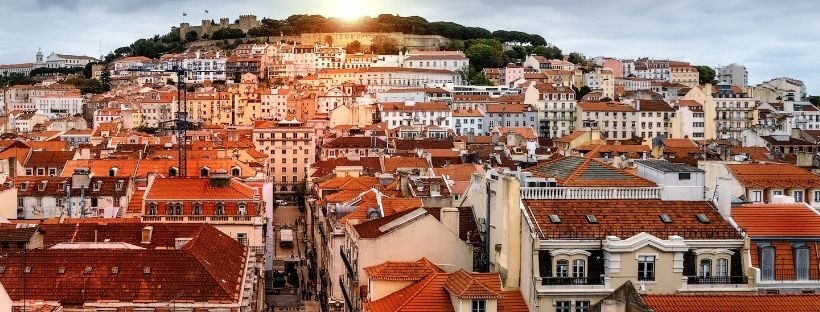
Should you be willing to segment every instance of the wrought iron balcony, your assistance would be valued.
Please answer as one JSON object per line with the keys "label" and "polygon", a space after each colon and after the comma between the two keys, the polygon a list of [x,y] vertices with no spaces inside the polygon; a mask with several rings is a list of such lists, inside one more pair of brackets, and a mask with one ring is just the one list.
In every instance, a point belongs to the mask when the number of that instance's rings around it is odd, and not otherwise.
{"label": "wrought iron balcony", "polygon": [[600,276],[597,277],[542,277],[541,285],[604,285],[604,279]]}
{"label": "wrought iron balcony", "polygon": [[720,284],[747,284],[749,279],[745,276],[687,276],[687,283],[691,285],[697,285]]}

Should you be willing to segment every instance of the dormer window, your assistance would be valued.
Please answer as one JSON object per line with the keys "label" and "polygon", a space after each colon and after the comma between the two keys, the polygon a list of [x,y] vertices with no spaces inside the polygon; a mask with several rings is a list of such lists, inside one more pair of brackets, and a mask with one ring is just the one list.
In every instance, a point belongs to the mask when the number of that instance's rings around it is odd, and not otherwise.
{"label": "dormer window", "polygon": [[246,215],[247,213],[247,207],[246,203],[239,203],[238,206],[238,214],[241,215]]}
{"label": "dormer window", "polygon": [[42,181],[38,186],[38,191],[44,191],[46,188],[48,181]]}
{"label": "dormer window", "polygon": [[113,177],[116,176],[119,169],[118,167],[113,167],[109,169],[108,174],[109,177]]}
{"label": "dormer window", "polygon": [[60,190],[68,192],[67,191],[68,185],[67,181],[61,181],[59,186],[60,188]]}
{"label": "dormer window", "polygon": [[22,183],[21,183],[20,187],[20,191],[27,191],[28,187],[28,182],[24,182]]}
{"label": "dormer window", "polygon": [[120,180],[116,182],[116,191],[122,191],[124,185],[124,181]]}
{"label": "dormer window", "polygon": [[219,203],[217,203],[215,207],[215,214],[218,215],[224,215],[225,213],[225,204],[221,202]]}
{"label": "dormer window", "polygon": [[95,181],[95,182],[92,186],[92,191],[98,192],[101,189],[102,181]]}
{"label": "dormer window", "polygon": [[198,203],[198,202],[193,204],[192,213],[194,215],[202,215],[202,203]]}
{"label": "dormer window", "polygon": [[156,215],[157,213],[158,204],[156,202],[152,202],[148,204],[147,215]]}
{"label": "dormer window", "polygon": [[168,169],[168,176],[171,177],[175,177],[179,175],[179,171],[178,168],[174,167],[172,167]]}
{"label": "dormer window", "polygon": [[209,169],[208,167],[204,167],[200,169],[200,177],[208,177],[209,175]]}
{"label": "dormer window", "polygon": [[240,168],[236,167],[232,167],[231,170],[231,175],[235,177],[239,177],[241,173],[241,172]]}

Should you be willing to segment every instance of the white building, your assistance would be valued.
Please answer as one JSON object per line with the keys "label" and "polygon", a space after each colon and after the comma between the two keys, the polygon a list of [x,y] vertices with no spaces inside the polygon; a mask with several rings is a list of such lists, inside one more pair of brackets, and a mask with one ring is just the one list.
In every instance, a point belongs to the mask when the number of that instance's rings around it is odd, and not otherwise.
{"label": "white building", "polygon": [[46,68],[58,68],[81,67],[85,67],[89,63],[93,62],[97,62],[98,60],[92,57],[52,53],[46,58]]}
{"label": "white building", "polygon": [[483,135],[488,131],[483,127],[484,121],[484,115],[480,109],[458,109],[453,112],[454,128],[457,135],[466,135],[470,134],[475,135]]}
{"label": "white building", "polygon": [[406,55],[402,62],[402,67],[410,68],[431,69],[454,71],[465,70],[469,67],[469,60],[461,51],[418,51],[409,53]]}
{"label": "white building", "polygon": [[452,111],[446,103],[436,102],[429,102],[419,103],[407,101],[409,102],[391,102],[378,104],[378,109],[382,121],[386,123],[390,129],[402,126],[421,125],[434,125],[447,128],[452,128]]}
{"label": "white building", "polygon": [[615,87],[615,78],[614,74],[611,70],[604,68],[597,68],[593,71],[584,73],[584,84],[589,87],[593,91],[599,91],[602,93],[602,97],[614,99],[615,95],[614,85]]}
{"label": "white building", "polygon": [[748,72],[745,66],[734,63],[725,66],[716,68],[716,78],[719,82],[723,82],[728,83],[734,86],[742,87],[746,87],[748,84]]}
{"label": "white building", "polygon": [[185,82],[200,83],[205,81],[226,80],[226,70],[227,58],[221,57],[220,52],[210,53],[204,53],[197,51],[194,58],[187,58],[182,61],[182,67],[187,70],[185,78]]}
{"label": "white building", "polygon": [[563,86],[555,87],[550,84],[540,84],[532,83],[526,89],[524,103],[536,107],[538,114],[537,118],[539,122],[538,130],[539,136],[549,138],[558,138],[570,133],[575,130],[576,117],[576,104],[575,93],[571,88]]}

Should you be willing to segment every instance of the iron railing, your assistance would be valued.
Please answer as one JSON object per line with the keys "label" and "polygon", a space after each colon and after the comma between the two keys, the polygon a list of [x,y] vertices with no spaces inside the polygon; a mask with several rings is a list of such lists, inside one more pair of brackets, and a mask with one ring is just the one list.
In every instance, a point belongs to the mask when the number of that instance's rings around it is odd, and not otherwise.
{"label": "iron railing", "polygon": [[748,284],[748,277],[744,276],[687,276],[687,283],[692,285],[713,284]]}
{"label": "iron railing", "polygon": [[604,285],[604,278],[600,276],[596,277],[542,277],[541,285]]}

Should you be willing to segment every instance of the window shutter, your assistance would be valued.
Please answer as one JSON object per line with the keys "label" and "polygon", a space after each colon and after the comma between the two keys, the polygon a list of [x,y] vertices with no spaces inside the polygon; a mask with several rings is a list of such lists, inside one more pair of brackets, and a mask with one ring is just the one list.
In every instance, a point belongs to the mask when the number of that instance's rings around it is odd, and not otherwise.
{"label": "window shutter", "polygon": [[683,256],[683,275],[686,276],[696,276],[696,264],[695,266],[696,259],[696,255],[690,251],[686,251]]}
{"label": "window shutter", "polygon": [[539,250],[539,272],[541,277],[551,277],[552,273],[552,262],[551,255],[548,250]]}
{"label": "window shutter", "polygon": [[745,277],[745,273],[743,270],[742,260],[741,254],[742,250],[738,249],[732,251],[735,253],[731,256],[729,272],[729,277],[730,275],[733,283],[741,283],[744,275]]}
{"label": "window shutter", "polygon": [[596,278],[601,277],[604,273],[604,256],[603,251],[599,250],[587,250],[591,253],[588,259],[587,266],[588,277],[592,278]]}

